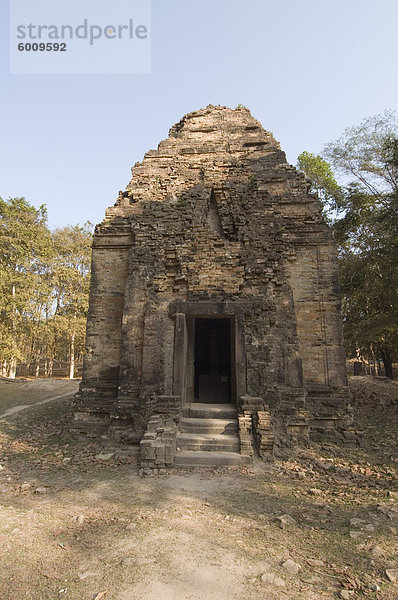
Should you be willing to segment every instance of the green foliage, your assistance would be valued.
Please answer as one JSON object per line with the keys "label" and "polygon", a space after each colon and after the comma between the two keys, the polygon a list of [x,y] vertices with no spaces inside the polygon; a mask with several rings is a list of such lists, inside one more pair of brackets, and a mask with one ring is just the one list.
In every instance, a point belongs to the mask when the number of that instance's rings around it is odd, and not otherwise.
{"label": "green foliage", "polygon": [[[304,152],[299,156],[299,167],[312,180],[313,188],[319,195],[330,215],[330,207],[334,208],[333,230],[339,249],[340,281],[342,290],[345,343],[349,356],[383,360],[387,376],[392,377],[392,362],[398,358],[398,122],[394,113],[386,111],[381,114],[366,119],[359,125],[346,129],[338,140],[330,142],[324,149],[324,158]],[[344,186],[337,183],[332,170],[352,179]]]}
{"label": "green foliage", "polygon": [[342,189],[338,184],[332,171],[331,167],[325,159],[318,155],[303,151],[299,156],[297,166],[306,176],[311,181],[311,192],[316,193],[320,198],[324,206],[324,209],[327,214],[338,209],[342,200],[344,193]]}
{"label": "green foliage", "polygon": [[27,334],[32,334],[42,306],[48,295],[48,289],[41,285],[41,277],[45,270],[45,265],[51,254],[51,237],[46,224],[46,211],[44,205],[37,209],[33,207],[23,198],[14,198],[6,201],[0,198],[0,308],[2,325],[0,339],[0,357],[4,360],[14,361],[21,358]]}
{"label": "green foliage", "polygon": [[0,199],[0,310],[2,325],[0,332],[0,357],[4,374],[14,376],[17,361],[38,361],[40,357],[64,359],[71,359],[71,343],[74,355],[83,352],[85,321],[87,311],[90,263],[91,225],[67,227],[51,232],[47,226],[47,215],[45,205],[36,209],[23,198],[13,198],[6,200]]}
{"label": "green foliage", "polygon": [[352,191],[349,197],[350,207],[343,218],[335,224],[335,228],[340,247],[340,277],[343,295],[343,312],[345,319],[345,339],[347,350],[351,356],[359,355],[368,358],[382,358],[387,372],[391,377],[391,362],[397,358],[398,338],[398,223],[397,214],[392,214],[391,207],[376,207],[370,196],[364,193]]}

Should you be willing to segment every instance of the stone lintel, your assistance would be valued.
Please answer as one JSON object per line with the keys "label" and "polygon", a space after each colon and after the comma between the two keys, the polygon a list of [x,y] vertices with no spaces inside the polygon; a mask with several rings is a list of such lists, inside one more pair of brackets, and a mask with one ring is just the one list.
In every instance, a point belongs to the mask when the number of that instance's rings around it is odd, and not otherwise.
{"label": "stone lintel", "polygon": [[221,300],[219,301],[185,301],[177,300],[170,303],[169,310],[170,316],[174,317],[176,314],[181,313],[186,315],[199,316],[223,315],[227,317],[233,316],[237,314],[244,314],[250,312],[254,304],[258,307],[262,307],[265,311],[266,307],[266,303],[263,297],[253,297],[238,301]]}

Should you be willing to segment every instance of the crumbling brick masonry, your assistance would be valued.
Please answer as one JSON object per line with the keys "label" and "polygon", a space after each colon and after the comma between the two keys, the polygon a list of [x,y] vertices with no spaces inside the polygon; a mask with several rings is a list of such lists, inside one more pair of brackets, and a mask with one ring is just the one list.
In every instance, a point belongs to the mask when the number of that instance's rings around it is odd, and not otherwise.
{"label": "crumbling brick masonry", "polygon": [[[273,440],[280,445],[292,438],[356,441],[349,411],[335,248],[330,231],[322,217],[320,201],[308,191],[309,186],[304,176],[288,163],[276,140],[251,115],[246,108],[210,107],[189,114],[171,128],[169,136],[132,168],[133,178],[96,230],[93,245],[92,278],[83,379],[75,408],[75,429],[92,434],[108,431],[121,443],[133,447],[143,442],[145,465],[172,465],[176,447],[174,441],[185,406],[196,403],[235,404],[240,415],[241,447],[250,456],[250,435],[254,450],[262,456],[272,454]],[[164,450],[159,449],[163,438],[168,440]]]}

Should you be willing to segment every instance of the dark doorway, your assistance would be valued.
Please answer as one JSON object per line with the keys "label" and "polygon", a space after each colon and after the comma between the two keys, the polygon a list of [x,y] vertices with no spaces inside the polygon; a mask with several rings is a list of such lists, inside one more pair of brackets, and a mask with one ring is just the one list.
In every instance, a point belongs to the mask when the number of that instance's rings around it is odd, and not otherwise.
{"label": "dark doorway", "polygon": [[231,318],[195,318],[194,376],[194,392],[196,401],[207,403],[231,403]]}

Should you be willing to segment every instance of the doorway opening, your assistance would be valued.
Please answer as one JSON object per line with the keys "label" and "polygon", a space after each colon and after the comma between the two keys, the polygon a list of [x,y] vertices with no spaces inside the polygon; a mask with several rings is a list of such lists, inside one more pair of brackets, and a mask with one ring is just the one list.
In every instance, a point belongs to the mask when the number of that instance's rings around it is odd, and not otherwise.
{"label": "doorway opening", "polygon": [[196,402],[217,404],[224,403],[231,403],[232,381],[232,337],[231,333],[232,323],[231,318],[195,318],[194,347],[194,397]]}

